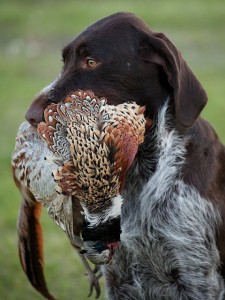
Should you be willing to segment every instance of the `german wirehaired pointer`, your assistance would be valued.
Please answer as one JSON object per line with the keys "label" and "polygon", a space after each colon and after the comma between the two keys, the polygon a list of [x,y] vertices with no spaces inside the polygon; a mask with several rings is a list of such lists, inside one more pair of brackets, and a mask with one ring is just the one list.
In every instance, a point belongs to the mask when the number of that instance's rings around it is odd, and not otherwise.
{"label": "german wirehaired pointer", "polygon": [[35,127],[43,118],[43,112],[47,104],[60,102],[69,93],[77,89],[91,89],[98,97],[105,96],[110,104],[118,104],[122,101],[133,101],[146,106],[146,116],[153,120],[153,125],[140,148],[135,160],[127,175],[126,184],[123,194],[124,200],[121,219],[121,242],[110,264],[102,268],[106,282],[108,298],[116,300],[161,299],[177,300],[194,299],[192,300],[224,299],[225,259],[225,149],[210,124],[199,116],[207,101],[206,93],[176,48],[164,34],[151,31],[142,21],[132,14],[126,13],[117,13],[101,20],[90,26],[64,48],[62,54],[64,65],[58,78],[41,92],[34,100],[26,115],[27,120]]}

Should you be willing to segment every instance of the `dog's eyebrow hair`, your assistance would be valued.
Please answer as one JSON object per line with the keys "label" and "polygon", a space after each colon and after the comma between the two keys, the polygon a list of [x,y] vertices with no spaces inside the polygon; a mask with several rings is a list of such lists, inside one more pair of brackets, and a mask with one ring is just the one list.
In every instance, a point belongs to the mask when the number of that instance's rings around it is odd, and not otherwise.
{"label": "dog's eyebrow hair", "polygon": [[86,45],[83,43],[81,44],[77,47],[76,52],[80,55],[86,55],[90,53],[90,48]]}

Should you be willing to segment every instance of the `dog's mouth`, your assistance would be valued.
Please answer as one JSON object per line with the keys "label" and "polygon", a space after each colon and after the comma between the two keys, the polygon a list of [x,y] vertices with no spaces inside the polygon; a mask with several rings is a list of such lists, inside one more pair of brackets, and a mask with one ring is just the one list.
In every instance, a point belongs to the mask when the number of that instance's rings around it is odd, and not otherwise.
{"label": "dog's mouth", "polygon": [[111,260],[119,244],[119,242],[118,241],[114,241],[116,242],[108,243],[107,246],[110,251],[110,258],[109,256],[110,260]]}

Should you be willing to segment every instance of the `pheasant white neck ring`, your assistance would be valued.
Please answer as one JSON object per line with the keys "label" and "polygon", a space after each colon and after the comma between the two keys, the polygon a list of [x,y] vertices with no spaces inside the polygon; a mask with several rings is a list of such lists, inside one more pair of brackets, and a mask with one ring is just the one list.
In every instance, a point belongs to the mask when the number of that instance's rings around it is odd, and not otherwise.
{"label": "pheasant white neck ring", "polygon": [[91,228],[98,226],[100,223],[103,224],[112,219],[116,219],[116,218],[120,217],[121,213],[121,208],[123,203],[123,199],[121,195],[114,196],[111,200],[112,205],[105,210],[98,213],[90,213],[86,205],[84,204],[82,205],[84,212],[83,212],[85,220],[88,224],[88,227]]}

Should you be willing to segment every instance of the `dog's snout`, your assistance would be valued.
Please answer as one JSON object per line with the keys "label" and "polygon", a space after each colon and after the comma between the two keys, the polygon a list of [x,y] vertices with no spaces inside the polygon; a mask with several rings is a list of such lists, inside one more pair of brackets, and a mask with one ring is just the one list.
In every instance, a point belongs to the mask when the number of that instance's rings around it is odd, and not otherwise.
{"label": "dog's snout", "polygon": [[26,113],[25,116],[26,119],[32,126],[37,127],[38,124],[42,121],[43,117],[43,111],[40,111],[37,107],[37,109],[31,105],[31,106]]}
{"label": "dog's snout", "polygon": [[25,115],[26,120],[33,126],[35,127],[43,120],[44,110],[48,104],[47,98],[45,94],[41,94],[34,99],[31,105],[27,111]]}

